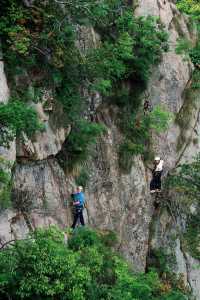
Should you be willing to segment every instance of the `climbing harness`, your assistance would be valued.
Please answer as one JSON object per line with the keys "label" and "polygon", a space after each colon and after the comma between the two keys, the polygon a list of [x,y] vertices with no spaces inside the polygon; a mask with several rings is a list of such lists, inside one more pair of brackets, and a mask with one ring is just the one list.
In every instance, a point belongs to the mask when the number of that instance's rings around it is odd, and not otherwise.
{"label": "climbing harness", "polygon": [[143,108],[144,115],[149,114],[147,113],[152,112],[153,108],[152,109],[152,105],[149,99],[150,93],[146,93],[145,96],[146,99],[144,103]]}
{"label": "climbing harness", "polygon": [[144,114],[145,115],[150,112],[152,111],[152,105],[151,105],[149,100],[145,100],[143,108]]}

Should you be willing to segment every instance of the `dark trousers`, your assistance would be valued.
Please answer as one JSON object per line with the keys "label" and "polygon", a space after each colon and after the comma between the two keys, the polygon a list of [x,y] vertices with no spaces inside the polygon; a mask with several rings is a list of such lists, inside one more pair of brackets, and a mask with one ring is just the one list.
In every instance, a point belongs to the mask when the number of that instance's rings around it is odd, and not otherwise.
{"label": "dark trousers", "polygon": [[156,190],[156,189],[160,190],[161,188],[161,179],[162,171],[158,171],[153,173],[153,177],[150,183],[150,190]]}
{"label": "dark trousers", "polygon": [[74,218],[73,223],[71,227],[72,228],[74,229],[79,219],[82,226],[86,225],[85,224],[83,214],[83,208],[75,208],[74,214]]}

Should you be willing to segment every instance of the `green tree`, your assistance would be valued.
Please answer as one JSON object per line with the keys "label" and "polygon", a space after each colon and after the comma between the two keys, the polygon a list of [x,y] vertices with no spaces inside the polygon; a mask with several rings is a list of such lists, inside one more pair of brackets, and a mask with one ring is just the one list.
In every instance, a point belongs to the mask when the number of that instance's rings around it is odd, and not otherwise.
{"label": "green tree", "polygon": [[[9,299],[55,299],[56,295],[60,299],[76,299],[80,300],[85,299],[84,294],[84,288],[89,284],[91,279],[88,268],[80,265],[78,267],[78,255],[66,247],[63,242],[64,236],[57,228],[51,228],[46,231],[39,230],[34,233],[34,235],[27,240],[15,243],[13,247],[1,253],[0,295],[5,297],[9,294]],[[8,265],[7,259],[9,255],[11,259]]]}
{"label": "green tree", "polygon": [[192,16],[195,20],[200,21],[200,4],[198,0],[178,0],[177,3],[178,8],[183,12],[187,14]]}
{"label": "green tree", "polygon": [[[71,166],[86,157],[91,138],[87,146],[88,133],[82,132],[91,130],[97,138],[97,126],[87,122],[84,130],[81,124],[85,122],[83,111],[88,107],[88,100],[84,96],[86,91],[100,93],[108,104],[111,100],[116,104],[122,103],[128,108],[130,103],[137,109],[140,103],[135,101],[127,89],[127,98],[120,93],[123,82],[130,82],[134,88],[134,94],[139,85],[141,90],[145,87],[151,72],[151,66],[159,61],[163,51],[167,50],[167,34],[158,19],[151,17],[135,17],[132,8],[122,0],[106,0],[98,1],[86,0],[64,1],[61,7],[58,1],[34,1],[34,5],[27,7],[21,0],[2,0],[0,6],[0,34],[7,71],[14,95],[25,102],[30,96],[30,84],[33,91],[33,101],[38,101],[39,91],[44,88],[52,89],[54,100],[59,102],[63,105],[64,115],[62,121],[65,127],[72,123],[73,129],[68,140],[70,152]],[[80,25],[84,25],[86,30],[93,27],[100,37],[100,41],[88,49],[81,49],[77,42],[80,38]],[[16,75],[28,77],[23,83],[23,89],[17,85],[14,79]],[[78,156],[77,148],[82,148]],[[76,151],[75,155],[71,154],[72,150]],[[83,145],[77,145],[81,140]],[[67,161],[65,156],[62,161]]]}
{"label": "green tree", "polygon": [[[113,235],[108,232],[96,232],[90,229],[84,228],[76,230],[69,240],[67,245],[64,241],[64,235],[57,227],[51,227],[45,230],[39,229],[32,233],[30,237],[25,240],[17,241],[0,252],[0,296],[2,299],[19,300],[24,299],[29,300],[34,299],[41,300],[46,299],[51,300],[55,299],[60,300],[103,300],[122,300],[144,300],[179,299],[177,298],[168,298],[167,294],[163,294],[161,289],[162,285],[156,273],[152,271],[147,274],[135,274],[130,269],[125,261],[113,250],[113,246],[109,246],[108,240],[113,238]],[[183,295],[174,291],[174,295]]]}

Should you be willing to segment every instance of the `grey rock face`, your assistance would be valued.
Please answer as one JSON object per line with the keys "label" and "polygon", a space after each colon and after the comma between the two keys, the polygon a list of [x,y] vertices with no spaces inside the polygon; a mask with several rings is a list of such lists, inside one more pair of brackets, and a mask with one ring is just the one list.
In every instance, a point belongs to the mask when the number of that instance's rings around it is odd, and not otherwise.
{"label": "grey rock face", "polygon": [[[119,168],[118,157],[118,147],[121,137],[117,129],[110,118],[108,134],[100,140],[95,152],[93,162],[90,166],[91,173],[91,177],[87,195],[87,210],[90,225],[103,229],[108,229],[116,231],[119,238],[119,248],[129,261],[132,262],[136,270],[144,270],[146,263],[146,256],[148,245],[149,224],[151,220],[152,210],[152,204],[148,190],[148,185],[146,179],[147,174],[143,164],[140,158],[135,159],[134,164],[129,174],[122,174]],[[103,116],[109,121],[109,117],[104,110]]]}
{"label": "grey rock face", "polygon": [[6,78],[4,71],[4,66],[3,61],[0,60],[0,103],[4,103],[7,102],[9,95],[9,91]]}
{"label": "grey rock face", "polygon": [[61,149],[64,142],[70,131],[70,127],[69,125],[68,129],[64,128],[55,128],[54,130],[48,122],[44,124],[44,131],[36,133],[35,136],[34,140],[32,140],[28,139],[26,135],[23,135],[23,139],[21,139],[17,140],[16,149],[17,153],[16,154],[18,158],[27,159],[32,159],[36,161],[46,159],[50,156],[56,155]]}
{"label": "grey rock face", "polygon": [[170,267],[171,271],[177,274],[178,278],[181,278],[182,281],[187,288],[192,291],[197,300],[200,299],[200,262],[192,257],[187,251],[183,245],[184,217],[180,218],[175,218],[175,216],[165,208],[157,212],[157,214],[152,220],[150,233],[149,248],[149,252],[150,254],[148,259],[150,266],[155,251],[161,251],[165,254],[168,261],[168,266]]}
{"label": "grey rock face", "polygon": [[[160,104],[167,108],[172,112],[176,114],[180,111],[184,103],[185,99],[184,91],[189,87],[192,75],[193,69],[191,62],[185,60],[183,56],[177,55],[175,50],[179,39],[183,35],[192,42],[195,42],[196,38],[196,33],[188,28],[188,20],[183,16],[180,13],[177,9],[173,1],[159,0],[160,1],[154,0],[149,1],[143,0],[139,0],[137,9],[136,10],[136,15],[149,15],[158,16],[168,32],[169,32],[169,38],[170,48],[168,52],[163,54],[162,62],[153,70],[151,79],[150,79],[148,88],[149,98],[153,106]],[[161,135],[154,137],[154,149],[159,155],[163,157],[168,170],[173,168],[176,165],[183,153],[178,151],[177,150],[177,145],[181,130],[175,123],[170,126],[168,131]],[[190,135],[196,118],[192,115],[190,120],[191,124],[189,131],[187,134]],[[185,144],[183,143],[182,151],[184,148]],[[195,108],[195,115],[198,110]],[[189,141],[186,138],[186,143]]]}
{"label": "grey rock face", "polygon": [[187,253],[186,256],[187,271],[188,277],[188,281],[193,292],[193,293],[197,300],[200,299],[200,262],[197,260],[193,258]]}
{"label": "grey rock face", "polygon": [[[3,244],[8,240],[12,239],[12,230],[10,226],[9,219],[15,214],[10,210],[5,210],[7,211],[0,212],[0,243]],[[10,148],[8,149],[4,147],[0,147],[0,157],[3,162],[9,162],[9,167],[7,164],[1,163],[1,168],[5,171],[11,174],[11,169],[13,165],[15,162],[16,156],[16,152],[15,141],[10,143]],[[4,71],[4,65],[3,61],[0,61],[0,104],[7,103],[9,96],[9,91],[6,78]],[[1,192],[4,187],[3,183],[2,185],[1,183],[0,192]],[[21,232],[23,232],[23,229],[21,229]],[[3,58],[1,57],[0,57],[1,60]]]}
{"label": "grey rock face", "polygon": [[[4,64],[2,60],[0,60],[0,103],[7,103],[9,96],[9,90],[8,88],[6,76],[4,70]],[[0,155],[3,159],[11,161],[15,161],[16,153],[15,148],[15,144],[14,142],[10,144],[10,149],[6,149],[5,147],[0,147]],[[0,58],[1,59],[2,59],[1,55]],[[0,45],[1,47],[1,43]],[[0,50],[1,52],[1,48]]]}
{"label": "grey rock face", "polygon": [[[175,50],[178,38],[183,35],[194,43],[196,39],[196,34],[188,29],[188,20],[178,12],[173,1],[155,0],[149,1],[139,0],[136,15],[146,15],[151,14],[159,17],[169,32],[170,46],[170,51],[163,55],[163,59],[156,71],[154,69],[148,88],[152,105],[162,104],[175,114],[179,113],[185,107],[187,107],[188,100],[185,91],[190,87],[193,68],[192,64],[181,56],[176,54]],[[184,252],[180,240],[177,235],[180,231],[180,225],[174,224],[174,220],[165,210],[157,216],[154,215],[152,220],[154,229],[152,234],[152,227],[150,231],[149,247],[149,251],[162,248],[175,258],[174,271],[182,277],[186,285],[191,288],[196,299],[200,299],[199,293],[200,289],[198,278],[200,278],[199,267],[199,262],[191,258],[189,254]],[[186,114],[182,117],[187,119],[187,127],[185,130],[174,123],[170,126],[169,130],[163,134],[154,137],[154,149],[165,161],[165,171],[172,170],[179,162],[191,161],[194,156],[199,152],[199,137],[198,132],[199,126],[199,101],[197,100],[190,111],[186,109]],[[184,137],[181,142],[178,148],[180,141],[180,136]],[[198,100],[200,95],[194,95]],[[188,118],[188,112],[190,115]]]}
{"label": "grey rock face", "polygon": [[55,224],[63,228],[71,225],[70,193],[72,184],[69,180],[67,181],[63,172],[60,168],[56,160],[52,159],[36,162],[28,162],[25,164],[17,164],[14,173],[13,179],[14,185],[12,195],[13,209],[2,212],[0,226],[0,239],[5,242],[6,241],[17,238],[24,238],[28,232],[28,231],[38,227],[47,227]]}
{"label": "grey rock face", "polygon": [[[51,107],[45,110],[44,103],[39,102],[29,104],[36,110],[39,120],[43,127],[43,129],[41,132],[37,132],[32,139],[28,139],[24,133],[23,138],[17,139],[16,143],[17,157],[20,158],[31,159],[36,161],[46,159],[50,156],[55,155],[60,151],[65,140],[69,133],[70,133],[71,127],[66,128],[62,125],[60,120],[64,120],[64,114],[62,109],[58,109]],[[55,113],[55,118],[53,117]]]}
{"label": "grey rock face", "polygon": [[[70,196],[69,192],[70,188],[67,184],[64,173],[63,173],[55,159],[49,159],[44,161],[21,164],[16,166],[13,179],[14,183],[13,192],[13,203],[17,210],[28,214],[30,223],[32,228],[43,226],[48,226],[52,224],[57,224],[63,228],[70,223],[71,219],[69,206]],[[26,198],[24,193],[28,195]]]}
{"label": "grey rock face", "polygon": [[[99,140],[89,165],[90,175],[89,185],[86,194],[87,203],[86,218],[89,225],[103,229],[110,229],[115,230],[119,238],[119,249],[134,266],[136,270],[143,271],[146,266],[146,259],[149,250],[164,247],[175,256],[177,262],[173,270],[178,274],[183,274],[184,282],[192,288],[195,295],[200,299],[199,270],[194,267],[198,262],[183,251],[179,237],[171,245],[171,237],[177,235],[176,228],[166,211],[156,217],[153,213],[153,200],[149,194],[149,184],[151,175],[146,169],[140,156],[136,157],[130,172],[126,175],[120,171],[118,163],[118,147],[122,139],[120,132],[115,123],[115,114],[107,107],[101,106],[101,97],[97,94],[88,96],[85,90],[84,92],[88,98],[88,110],[85,114],[86,118],[96,113],[108,128],[108,133]],[[35,139],[29,140],[25,137],[23,142],[17,140],[17,152],[18,162],[13,172],[14,186],[13,201],[15,205],[15,210],[5,210],[0,217],[0,239],[4,241],[14,238],[23,238],[31,228],[53,224],[57,224],[63,228],[71,224],[70,192],[75,181],[70,175],[66,176],[54,157],[60,150],[70,130],[64,130],[62,126],[55,126],[52,116],[56,117],[58,112],[51,109],[45,110],[41,102],[34,105],[41,120],[45,125],[45,131],[36,135]],[[175,114],[180,112],[186,100],[183,92],[189,87],[193,69],[192,64],[174,52],[178,38],[182,35],[194,42],[196,34],[188,29],[187,20],[177,10],[174,1],[164,0],[139,0],[135,15],[150,15],[159,16],[169,33],[170,45],[170,51],[164,54],[159,65],[154,68],[148,86],[149,97],[153,106],[162,104]],[[185,140],[178,151],[177,146],[182,129],[173,122],[166,133],[154,137],[153,147],[155,152],[165,160],[165,167],[166,171],[175,167],[178,162],[189,160],[200,150],[199,129],[199,104],[193,108],[190,118],[189,125],[185,133]],[[77,28],[80,37],[77,45],[83,54],[88,48],[97,46],[100,38],[95,34],[93,29]],[[3,65],[0,61],[0,101],[6,101],[9,94],[3,69]],[[15,161],[15,143],[10,150],[2,150],[6,155],[12,157]],[[156,223],[153,235],[151,229],[152,219]],[[28,208],[24,202],[24,197],[27,201]],[[197,143],[192,143],[193,139],[197,139]]]}

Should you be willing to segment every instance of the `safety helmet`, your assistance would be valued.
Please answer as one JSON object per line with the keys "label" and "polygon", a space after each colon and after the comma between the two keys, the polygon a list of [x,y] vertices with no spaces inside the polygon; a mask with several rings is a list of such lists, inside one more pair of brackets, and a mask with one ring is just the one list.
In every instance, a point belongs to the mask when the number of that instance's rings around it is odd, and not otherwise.
{"label": "safety helmet", "polygon": [[160,161],[160,157],[156,156],[154,160],[156,161]]}

